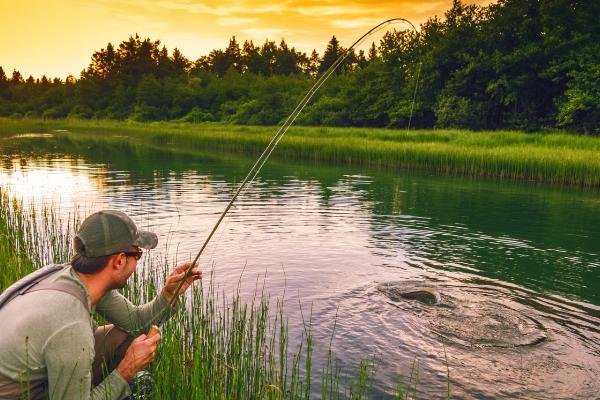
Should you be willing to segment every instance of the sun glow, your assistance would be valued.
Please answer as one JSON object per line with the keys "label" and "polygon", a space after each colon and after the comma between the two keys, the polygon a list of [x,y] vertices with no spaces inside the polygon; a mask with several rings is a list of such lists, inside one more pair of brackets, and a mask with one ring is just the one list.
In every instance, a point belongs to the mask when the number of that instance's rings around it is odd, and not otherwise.
{"label": "sun glow", "polygon": [[8,194],[27,203],[33,200],[37,201],[50,202],[56,204],[72,204],[77,203],[84,193],[98,192],[97,182],[93,182],[85,169],[77,170],[70,165],[71,160],[57,160],[50,165],[46,164],[42,165],[29,162],[27,165],[22,165],[20,160],[12,160],[11,164],[0,170],[0,186],[8,190]]}

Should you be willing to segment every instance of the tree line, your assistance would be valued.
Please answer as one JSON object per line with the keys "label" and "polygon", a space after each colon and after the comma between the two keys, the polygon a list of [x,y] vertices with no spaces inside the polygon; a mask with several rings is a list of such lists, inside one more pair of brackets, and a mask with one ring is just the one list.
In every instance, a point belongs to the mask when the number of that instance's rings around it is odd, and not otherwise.
{"label": "tree line", "polygon": [[[441,127],[445,128],[538,130],[545,128],[558,128],[600,135],[600,2],[592,0],[502,0],[484,7],[455,1],[443,18],[433,17],[420,26],[420,31],[392,30],[366,51],[352,51],[299,117],[299,122],[306,125],[389,127]],[[176,120],[193,122],[218,121],[241,124],[275,125],[286,117],[307,90],[346,50],[334,35],[321,55],[314,49],[310,55],[291,47],[283,39],[278,43],[267,40],[260,46],[246,40],[242,45],[233,36],[225,49],[216,49],[194,61],[187,59],[177,48],[170,52],[159,41],[135,35],[115,46],[111,43],[93,54],[89,65],[78,77],[26,79],[15,69],[9,77],[0,66],[0,115],[17,117],[130,119],[139,121]]]}

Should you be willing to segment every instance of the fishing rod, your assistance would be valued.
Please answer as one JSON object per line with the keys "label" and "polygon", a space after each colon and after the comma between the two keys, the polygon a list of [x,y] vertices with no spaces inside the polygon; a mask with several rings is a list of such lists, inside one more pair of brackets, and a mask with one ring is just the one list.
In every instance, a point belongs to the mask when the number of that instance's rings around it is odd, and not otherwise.
{"label": "fishing rod", "polygon": [[298,116],[315,94],[325,82],[346,59],[356,47],[373,34],[389,25],[402,22],[407,23],[417,33],[415,26],[409,21],[403,18],[392,18],[380,23],[365,33],[340,55],[332,65],[321,75],[296,106],[292,112],[278,129],[268,144],[240,184],[213,227],[191,264],[193,266],[187,269],[175,291],[175,294],[170,301],[169,306],[174,304],[183,285],[189,277],[193,268],[197,262],[221,223],[237,198],[256,177],[279,142]]}

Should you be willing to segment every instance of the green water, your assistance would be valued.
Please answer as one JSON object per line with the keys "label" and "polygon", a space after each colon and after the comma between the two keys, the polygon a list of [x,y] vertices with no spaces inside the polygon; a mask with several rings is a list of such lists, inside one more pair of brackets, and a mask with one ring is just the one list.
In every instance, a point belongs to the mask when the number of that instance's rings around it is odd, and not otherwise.
{"label": "green water", "polygon": [[[453,373],[454,394],[459,398],[584,398],[600,391],[596,377],[600,368],[600,191],[429,175],[278,161],[271,159],[257,181],[242,197],[210,249],[204,263],[224,286],[238,281],[241,271],[251,278],[248,293],[255,287],[255,276],[267,273],[267,288],[276,296],[286,290],[314,307],[316,338],[327,342],[335,313],[339,319],[336,358],[349,365],[367,354],[377,355],[379,370],[375,391],[385,398],[398,372],[406,374],[414,358],[425,360],[420,389],[428,397],[444,394],[445,372],[441,342],[445,343]],[[64,213],[108,207],[127,210],[176,245],[178,255],[194,253],[254,160],[240,155],[148,146],[125,138],[102,138],[62,134],[52,137],[1,140],[0,184],[11,193],[35,201],[54,201]],[[374,288],[380,283],[434,286],[449,307],[445,309],[389,300]],[[289,308],[292,340],[300,335],[297,309]]]}

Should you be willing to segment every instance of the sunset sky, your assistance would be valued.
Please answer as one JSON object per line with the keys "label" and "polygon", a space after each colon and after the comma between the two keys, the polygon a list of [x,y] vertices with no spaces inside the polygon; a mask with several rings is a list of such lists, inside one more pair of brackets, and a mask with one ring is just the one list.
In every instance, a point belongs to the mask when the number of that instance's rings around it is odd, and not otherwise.
{"label": "sunset sky", "polygon": [[[250,38],[257,44],[262,44],[266,38],[279,42],[283,37],[290,45],[309,53],[314,47],[321,55],[328,40],[335,34],[343,45],[348,45],[372,26],[386,19],[397,17],[409,19],[417,26],[436,14],[440,16],[450,7],[452,0],[427,1],[409,0],[356,0],[352,1],[330,0],[286,0],[271,2],[252,0],[233,1],[223,0],[100,0],[91,1],[71,0],[21,0],[0,0],[0,64],[9,76],[16,67],[25,77],[31,74],[36,77],[43,75],[64,77],[70,74],[77,76],[88,64],[92,53],[110,42],[117,44],[133,34],[160,40],[171,50],[176,46],[192,61],[216,48],[224,48],[231,36],[235,35],[240,42]],[[489,4],[491,0],[474,0],[479,4]]]}

